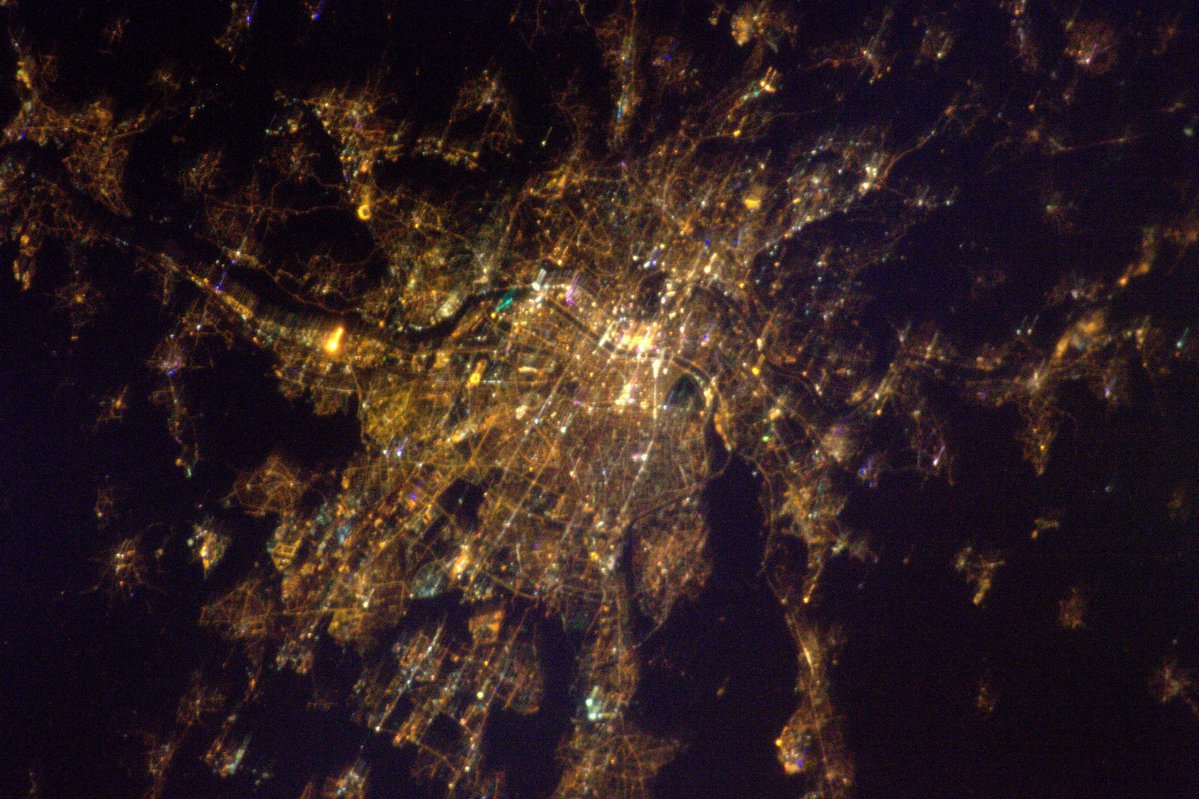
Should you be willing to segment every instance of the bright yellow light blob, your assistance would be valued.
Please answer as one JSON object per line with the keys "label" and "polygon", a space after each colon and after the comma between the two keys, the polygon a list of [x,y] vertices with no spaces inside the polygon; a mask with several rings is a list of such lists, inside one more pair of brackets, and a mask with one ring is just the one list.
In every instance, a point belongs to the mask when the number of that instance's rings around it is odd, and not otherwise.
{"label": "bright yellow light blob", "polygon": [[471,387],[477,386],[481,381],[488,362],[487,359],[480,359],[475,365],[474,369],[468,378],[468,386]]}
{"label": "bright yellow light blob", "polygon": [[326,339],[323,345],[324,350],[330,354],[334,354],[339,351],[344,333],[344,326],[339,325]]}
{"label": "bright yellow light blob", "polygon": [[371,207],[368,201],[363,201],[357,208],[357,216],[362,221],[367,221],[371,218],[372,212]]}

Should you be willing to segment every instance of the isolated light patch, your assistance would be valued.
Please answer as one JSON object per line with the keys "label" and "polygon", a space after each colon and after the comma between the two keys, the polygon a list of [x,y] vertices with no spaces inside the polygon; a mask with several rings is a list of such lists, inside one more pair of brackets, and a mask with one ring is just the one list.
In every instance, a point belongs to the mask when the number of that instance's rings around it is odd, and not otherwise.
{"label": "isolated light patch", "polygon": [[338,325],[329,335],[326,339],[323,345],[324,350],[330,354],[335,354],[340,350],[342,339],[344,335],[344,326]]}

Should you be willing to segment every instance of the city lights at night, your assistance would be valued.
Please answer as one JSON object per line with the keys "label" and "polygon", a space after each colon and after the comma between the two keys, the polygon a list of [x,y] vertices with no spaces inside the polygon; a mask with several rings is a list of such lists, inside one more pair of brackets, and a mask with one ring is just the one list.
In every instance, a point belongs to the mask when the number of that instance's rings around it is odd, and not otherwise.
{"label": "city lights at night", "polygon": [[590,2],[436,3],[235,0],[222,4],[0,4],[6,35],[0,179],[4,280],[3,510],[16,531],[4,545],[4,660],[11,662],[14,796],[474,798],[1188,796],[1199,790],[1199,313],[1199,24],[1189,3],[983,2]]}

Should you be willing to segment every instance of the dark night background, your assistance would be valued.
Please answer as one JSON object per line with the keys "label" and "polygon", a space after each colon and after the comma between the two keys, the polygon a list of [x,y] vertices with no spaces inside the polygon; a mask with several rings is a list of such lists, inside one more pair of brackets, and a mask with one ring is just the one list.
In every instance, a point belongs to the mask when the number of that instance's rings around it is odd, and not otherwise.
{"label": "dark night background", "polygon": [[[950,394],[934,398],[949,420],[959,470],[954,485],[908,473],[886,475],[876,489],[853,487],[844,517],[879,550],[877,564],[834,559],[815,611],[847,636],[831,676],[861,797],[1199,797],[1199,718],[1181,701],[1161,703],[1149,683],[1164,661],[1199,667],[1199,392],[1186,363],[1164,381],[1135,374],[1130,404],[1109,410],[1082,386],[1065,390],[1066,422],[1040,478],[1021,457],[1017,413],[969,407]],[[280,449],[315,469],[337,469],[359,441],[352,416],[319,417],[275,392],[268,357],[243,346],[211,350],[212,366],[189,377],[202,458],[191,480],[178,469],[164,409],[146,399],[159,384],[146,365],[168,324],[152,280],[114,252],[91,255],[88,269],[103,298],[99,315],[77,333],[51,293],[66,269],[67,252],[52,252],[29,292],[0,277],[0,731],[0,796],[113,797],[142,795],[147,745],[171,733],[176,703],[198,671],[237,656],[197,622],[199,606],[262,557],[270,523],[246,518],[223,502],[237,473]],[[444,115],[465,71],[495,63],[512,79],[523,138],[534,145],[554,120],[548,97],[573,77],[597,109],[611,104],[600,56],[588,31],[567,25],[531,43],[508,32],[510,9],[495,2],[398,3],[389,26],[378,3],[323,2],[318,25],[289,3],[258,2],[251,40],[237,68],[212,44],[228,20],[228,8],[206,3],[18,4],[0,10],[11,29],[60,58],[57,91],[80,101],[106,94],[130,109],[148,101],[148,78],[159,65],[196,79],[209,101],[187,130],[152,130],[131,156],[127,187],[135,213],[180,225],[194,212],[161,178],[195,151],[223,143],[233,171],[254,163],[279,93],[365,80],[382,63],[415,114]],[[1085,83],[1056,123],[1085,141],[1128,129],[1141,137],[1124,148],[1094,148],[1054,159],[1034,154],[998,173],[986,170],[996,134],[984,129],[907,167],[960,188],[956,205],[919,227],[900,246],[898,268],[870,278],[880,320],[933,320],[966,348],[1008,332],[1064,274],[1118,275],[1135,255],[1143,227],[1177,214],[1198,188],[1195,10],[1184,2],[1132,9],[1119,4],[1093,6],[1123,32],[1143,30],[1149,19],[1178,19],[1179,41],[1159,59],[1124,58],[1108,73]],[[762,521],[753,474],[737,464],[706,492],[714,575],[698,600],[680,606],[649,643],[637,705],[644,727],[692,742],[655,786],[660,797],[783,797],[799,792],[774,760],[773,739],[791,709],[796,657],[780,612],[759,571]],[[406,779],[406,757],[333,712],[304,711],[315,684],[334,693],[353,671],[352,655],[328,647],[310,680],[279,680],[249,723],[275,777],[256,789],[249,778],[216,779],[186,748],[171,776],[170,796],[297,796],[310,773],[367,759],[373,797],[426,795]],[[1007,47],[1008,17],[990,4],[962,3],[935,10],[958,34],[952,56],[935,72],[914,68],[834,99],[817,73],[791,91],[820,112],[804,126],[890,119],[898,129],[919,130],[965,83],[980,80],[987,100],[1019,116],[1047,79],[1024,73]],[[517,796],[546,796],[555,781],[552,752],[570,717],[571,636],[548,624],[540,631],[549,701],[534,720],[499,719],[489,741],[495,766],[507,769]],[[1194,251],[1172,268],[1154,272],[1110,311],[1117,320],[1150,315],[1199,336]],[[718,83],[746,57],[700,6],[659,3],[642,10],[644,25],[691,41]],[[857,33],[882,3],[803,3],[799,49]],[[117,541],[139,530],[149,553],[146,584],[125,600],[101,587],[105,557]],[[232,554],[206,582],[183,544],[194,521],[207,514],[236,532]],[[981,608],[952,563],[966,543],[1002,549],[1007,558]],[[993,308],[957,310],[972,260],[1008,265],[1007,287]],[[1047,179],[1068,190],[1079,232],[1066,236],[1035,211]],[[529,144],[506,169],[514,186],[567,145],[553,139],[543,151]],[[1084,628],[1068,631],[1057,622],[1058,601],[1077,585],[1089,599]],[[1070,8],[1031,1],[1048,49],[1062,44],[1053,26]],[[128,385],[124,420],[96,427],[100,401]],[[94,512],[98,488],[109,486],[116,501],[111,519],[101,526]],[[100,31],[122,14],[130,20],[119,48],[106,45]],[[1062,526],[1030,541],[1029,532],[1044,509],[1054,509]],[[690,666],[686,678],[653,667],[663,653]],[[897,19],[933,13],[929,4],[897,3]],[[992,713],[976,707],[981,678],[997,697]],[[6,120],[15,109],[13,89],[5,86],[0,102]],[[463,179],[434,171],[411,179],[431,183]],[[2,47],[0,74],[12,76],[15,56]],[[1167,509],[1181,491],[1182,513]]]}

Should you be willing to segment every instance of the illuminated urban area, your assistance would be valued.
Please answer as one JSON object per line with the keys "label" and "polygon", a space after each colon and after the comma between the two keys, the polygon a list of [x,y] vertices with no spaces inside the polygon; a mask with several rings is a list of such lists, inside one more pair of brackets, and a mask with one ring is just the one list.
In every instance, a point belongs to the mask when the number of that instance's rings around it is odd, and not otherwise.
{"label": "illuminated urban area", "polygon": [[[1132,219],[1096,268],[1038,266],[1035,240],[1102,250],[1079,165],[1109,164],[1167,134],[1195,155],[1196,85],[1158,89],[1135,125],[1078,121],[1106,81],[1183,61],[1196,36],[1180,13],[1154,12],[1131,21],[1081,6],[1006,0],[984,4],[1003,68],[964,73],[957,60],[978,34],[969,8],[876,3],[822,31],[818,4],[717,3],[672,14],[643,3],[516,3],[494,35],[517,50],[572,58],[571,42],[586,41],[596,64],[555,67],[534,114],[522,74],[499,57],[447,66],[441,76],[387,65],[413,23],[397,3],[358,17],[334,0],[276,4],[233,0],[213,37],[204,76],[185,55],[143,68],[135,102],[62,84],[59,49],[43,48],[8,7],[16,103],[0,137],[0,201],[15,282],[23,292],[50,293],[76,339],[111,310],[99,286],[115,272],[153,285],[165,332],[147,345],[152,391],[124,388],[99,402],[96,429],[119,431],[130,405],[151,406],[174,445],[180,479],[199,480],[224,421],[203,409],[192,386],[230,351],[262,359],[273,391],[313,416],[352,420],[358,434],[344,463],[318,467],[276,446],[170,534],[120,525],[120,492],[100,486],[95,513],[105,541],[96,586],[114,608],[173,590],[162,565],[171,541],[185,545],[199,584],[198,627],[221,638],[229,654],[197,669],[169,727],[146,735],[142,770],[147,797],[173,796],[198,773],[238,795],[274,795],[277,776],[259,730],[273,684],[312,676],[329,650],[351,663],[344,690],[309,695],[309,708],[345,711],[358,734],[406,753],[405,779],[436,797],[650,797],[662,773],[696,744],[685,728],[654,726],[648,673],[694,679],[665,644],[680,615],[713,597],[763,592],[791,650],[770,768],[795,797],[858,796],[857,759],[834,677],[855,628],[835,621],[847,577],[930,558],[852,510],[899,484],[945,492],[977,479],[970,419],[1003,418],[1028,486],[1050,479],[1079,426],[1073,402],[1109,419],[1191,385],[1199,359],[1193,307],[1173,313],[1137,308],[1192,281],[1199,230],[1196,165],[1178,163],[1159,206]],[[1006,573],[1074,524],[1062,501],[1031,503],[1005,537],[965,531],[936,561],[963,594],[963,613],[985,613]],[[283,25],[307,48],[329,28],[353,43],[352,18],[387,30],[351,57],[365,66],[339,79],[283,80],[257,59],[262,26]],[[563,701],[568,708],[547,756],[554,777],[536,792],[496,754],[495,729],[544,716]],[[1009,252],[974,236],[959,204],[1007,185],[1014,175],[1036,228],[1013,228]],[[1199,719],[1191,656],[1178,649],[1151,652],[1159,668],[1136,675],[1145,697]],[[391,795],[366,755],[303,774],[302,798]],[[1097,584],[1077,579],[1042,607],[1061,635],[1088,636]],[[236,133],[205,120],[243,83],[264,107]],[[1011,695],[980,665],[965,702],[984,720]],[[119,54],[145,11],[104,13],[99,38]],[[264,546],[235,567],[236,516],[269,527]],[[753,546],[716,541],[724,484],[740,493],[732,518]],[[1190,524],[1197,483],[1179,478],[1168,517]],[[546,653],[556,640],[569,651],[565,683],[551,686]],[[434,82],[448,103],[422,100],[422,81]],[[146,166],[146,140],[170,155]],[[704,702],[741,690],[725,681]]]}

